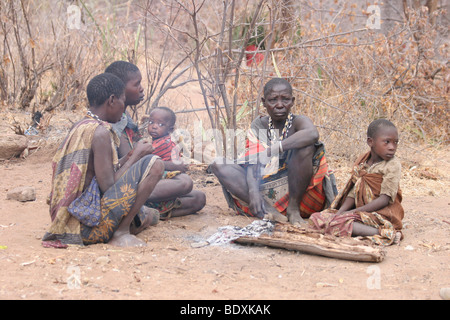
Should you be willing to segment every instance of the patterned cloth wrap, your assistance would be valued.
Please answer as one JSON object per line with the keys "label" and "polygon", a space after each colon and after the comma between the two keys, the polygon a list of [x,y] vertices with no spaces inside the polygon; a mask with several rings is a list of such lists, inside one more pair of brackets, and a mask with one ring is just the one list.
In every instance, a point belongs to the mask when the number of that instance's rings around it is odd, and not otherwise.
{"label": "patterned cloth wrap", "polygon": [[[112,160],[114,165],[118,164],[117,148],[120,142],[118,136],[109,123],[90,118],[86,118],[74,125],[69,133],[58,148],[52,162],[53,174],[51,194],[49,198],[51,225],[43,237],[42,245],[46,247],[54,247],[63,248],[69,245],[79,245],[109,241],[110,238],[123,217],[127,215],[135,199],[138,185],[147,175],[155,160],[160,157],[154,156],[146,156],[134,164],[102,197],[100,203],[101,218],[100,223],[93,227],[87,226],[69,212],[68,207],[83,194],[89,157],[94,133],[98,126],[104,126],[110,133],[113,156]],[[142,217],[143,212],[139,212],[134,222]]]}
{"label": "patterned cloth wrap", "polygon": [[97,226],[100,222],[101,218],[101,199],[100,190],[96,178],[94,177],[91,182],[87,189],[83,192],[81,196],[76,199],[69,205],[68,209],[69,213],[79,220],[84,225],[91,227]]}
{"label": "patterned cloth wrap", "polygon": [[[134,203],[136,198],[137,190],[141,181],[147,176],[153,164],[159,157],[152,155],[147,155],[134,164],[118,179],[114,185],[107,190],[101,199],[101,221],[96,227],[90,227],[81,223],[81,234],[84,244],[105,243],[109,241],[123,218],[127,215]],[[133,221],[138,227],[144,218],[142,209],[136,216]]]}
{"label": "patterned cloth wrap", "polygon": [[[334,174],[329,170],[325,155],[325,149],[323,143],[320,142],[315,145],[316,151],[313,157],[313,175],[300,204],[300,213],[303,218],[308,218],[312,213],[320,211],[329,206],[333,201],[337,191],[335,184]],[[281,213],[285,215],[289,202],[288,179],[293,177],[288,177],[288,167],[292,152],[293,151],[289,150],[282,153],[277,157],[273,157],[264,169],[260,186],[260,190],[264,199]],[[255,163],[255,156],[259,153],[267,149],[269,145],[266,135],[264,135],[265,130],[260,117],[253,121],[251,128],[247,136],[245,154],[236,160],[236,163],[244,167],[251,163]],[[230,208],[236,210],[238,214],[252,216],[247,203],[239,199],[223,188],[224,194]]]}

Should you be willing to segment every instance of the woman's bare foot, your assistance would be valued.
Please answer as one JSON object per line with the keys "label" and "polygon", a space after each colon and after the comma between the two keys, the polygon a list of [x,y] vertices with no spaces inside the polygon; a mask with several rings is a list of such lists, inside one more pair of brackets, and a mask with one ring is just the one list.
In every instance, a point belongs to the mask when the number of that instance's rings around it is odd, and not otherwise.
{"label": "woman's bare foot", "polygon": [[150,226],[152,226],[156,225],[159,221],[160,217],[160,213],[157,209],[149,208],[145,206],[143,206],[141,210],[143,210],[145,215],[144,219],[139,227],[136,227],[133,223],[130,227],[130,233],[134,235],[135,235],[141,232]]}
{"label": "woman's bare foot", "polygon": [[130,234],[131,233],[125,233],[121,234],[116,232],[113,236],[108,243],[114,246],[123,247],[142,247],[146,246],[146,243],[135,236]]}
{"label": "woman's bare foot", "polygon": [[300,215],[300,210],[297,208],[293,208],[289,206],[288,207],[286,210],[288,221],[293,225],[300,226],[307,223],[306,222]]}
{"label": "woman's bare foot", "polygon": [[282,223],[288,222],[288,221],[287,217],[278,212],[276,209],[265,200],[264,203],[266,213],[267,212],[264,217],[264,219],[271,221],[274,221]]}

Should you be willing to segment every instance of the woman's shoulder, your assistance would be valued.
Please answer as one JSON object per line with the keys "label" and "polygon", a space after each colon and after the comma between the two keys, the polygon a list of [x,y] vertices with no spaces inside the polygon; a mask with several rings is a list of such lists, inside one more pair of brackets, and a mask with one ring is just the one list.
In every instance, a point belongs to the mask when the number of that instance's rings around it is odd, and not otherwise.
{"label": "woman's shoulder", "polygon": [[258,115],[252,122],[251,126],[255,128],[268,128],[269,118],[269,116],[267,115]]}
{"label": "woman's shoulder", "polygon": [[306,122],[304,121],[312,123],[312,121],[308,116],[299,114],[293,114],[293,122]]}

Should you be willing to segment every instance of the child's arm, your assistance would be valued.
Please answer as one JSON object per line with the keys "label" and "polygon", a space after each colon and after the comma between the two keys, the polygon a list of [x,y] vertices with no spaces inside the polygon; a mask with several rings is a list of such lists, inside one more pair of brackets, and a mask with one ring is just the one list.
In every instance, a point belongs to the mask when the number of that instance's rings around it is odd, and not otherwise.
{"label": "child's arm", "polygon": [[401,163],[397,159],[393,159],[387,162],[386,163],[386,167],[382,168],[383,180],[381,184],[380,196],[369,203],[363,206],[354,209],[353,211],[375,212],[386,207],[394,201],[398,191],[400,178],[401,178]]}
{"label": "child's arm", "polygon": [[346,197],[343,203],[339,209],[337,213],[337,214],[341,214],[355,208],[355,199],[352,197]]}
{"label": "child's arm", "polygon": [[[355,202],[353,198],[347,198],[346,199],[338,212],[338,213],[349,212],[361,211],[368,212],[374,212],[378,210],[382,209],[388,205],[390,200],[390,197],[384,194],[381,194],[380,196],[369,203],[363,206],[357,208],[353,207]],[[353,206],[346,209],[344,206],[345,206],[348,200],[350,201],[349,199],[353,199]],[[341,210],[344,209],[346,210]],[[352,210],[347,210],[350,209]]]}
{"label": "child's arm", "polygon": [[390,197],[384,194],[381,194],[380,196],[369,203],[361,207],[355,209],[354,211],[358,211],[373,212],[382,209],[388,205],[389,203]]}

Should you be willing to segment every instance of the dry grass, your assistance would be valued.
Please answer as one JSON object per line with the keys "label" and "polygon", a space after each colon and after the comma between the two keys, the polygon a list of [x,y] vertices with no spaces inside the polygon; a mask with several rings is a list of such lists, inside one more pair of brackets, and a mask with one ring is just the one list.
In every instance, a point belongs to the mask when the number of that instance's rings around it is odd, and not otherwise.
{"label": "dry grass", "polygon": [[[442,33],[443,25],[430,25],[426,12],[419,10],[409,12],[408,18],[401,22],[387,34],[367,31],[351,32],[346,31],[361,29],[350,19],[346,30],[340,29],[347,17],[355,16],[356,7],[351,0],[345,2],[341,11],[329,12],[329,20],[318,20],[319,12],[307,7],[309,14],[293,15],[291,23],[296,33],[285,37],[280,36],[279,23],[271,30],[269,11],[263,11],[258,22],[264,25],[267,43],[271,31],[277,36],[271,47],[275,63],[269,58],[265,66],[234,66],[233,71],[242,72],[238,83],[234,83],[234,73],[225,80],[230,99],[236,91],[239,106],[248,101],[249,109],[237,122],[237,128],[247,129],[257,109],[257,93],[263,83],[278,73],[290,80],[295,90],[296,102],[293,112],[308,115],[317,126],[327,150],[329,160],[339,180],[345,181],[349,167],[356,156],[366,150],[365,133],[369,122],[380,117],[390,118],[399,128],[401,144],[397,153],[403,164],[403,187],[405,195],[446,195],[449,186],[448,167],[449,71],[448,67],[449,45]],[[66,5],[59,0],[55,6],[52,1],[28,2],[13,0],[14,7],[2,6],[2,40],[3,63],[0,68],[3,84],[7,84],[9,94],[1,96],[0,109],[9,121],[26,129],[31,123],[31,112],[43,109],[51,121],[42,129],[43,141],[50,144],[59,139],[75,119],[83,115],[86,105],[84,89],[92,76],[103,71],[110,62],[121,59],[136,62],[143,75],[143,85],[148,97],[152,88],[157,63],[167,64],[162,72],[165,77],[186,52],[191,52],[193,39],[179,30],[193,31],[188,16],[180,16],[170,30],[174,38],[164,38],[169,26],[160,27],[145,9],[146,0],[109,2],[78,1],[82,16],[80,29],[68,29]],[[203,96],[197,82],[190,82],[164,94],[159,103],[178,111],[204,108]],[[214,52],[217,42],[220,14],[208,0],[199,15],[203,17],[200,36],[208,40],[201,52],[203,58]],[[187,113],[178,113],[177,126],[193,134],[200,122],[205,130],[211,127],[206,110]],[[33,80],[22,65],[21,58],[28,62],[30,73],[39,72],[38,87],[29,107],[25,109],[20,103],[20,88]],[[251,14],[253,1],[248,1],[236,11],[235,26],[237,31]],[[152,1],[152,12],[163,21],[170,12],[166,2]],[[136,119],[142,118],[151,101],[136,108]],[[196,79],[194,71],[183,74],[179,81]],[[203,66],[206,75],[210,66],[215,66],[216,61],[205,59]],[[223,100],[211,94],[208,100],[223,106]],[[14,36],[14,30],[22,37],[19,42]],[[270,0],[264,10],[270,10]],[[221,114],[217,117],[223,121],[225,115]],[[1,130],[10,132],[8,125]],[[170,47],[163,47],[170,40]],[[230,59],[237,59],[234,52]]]}

